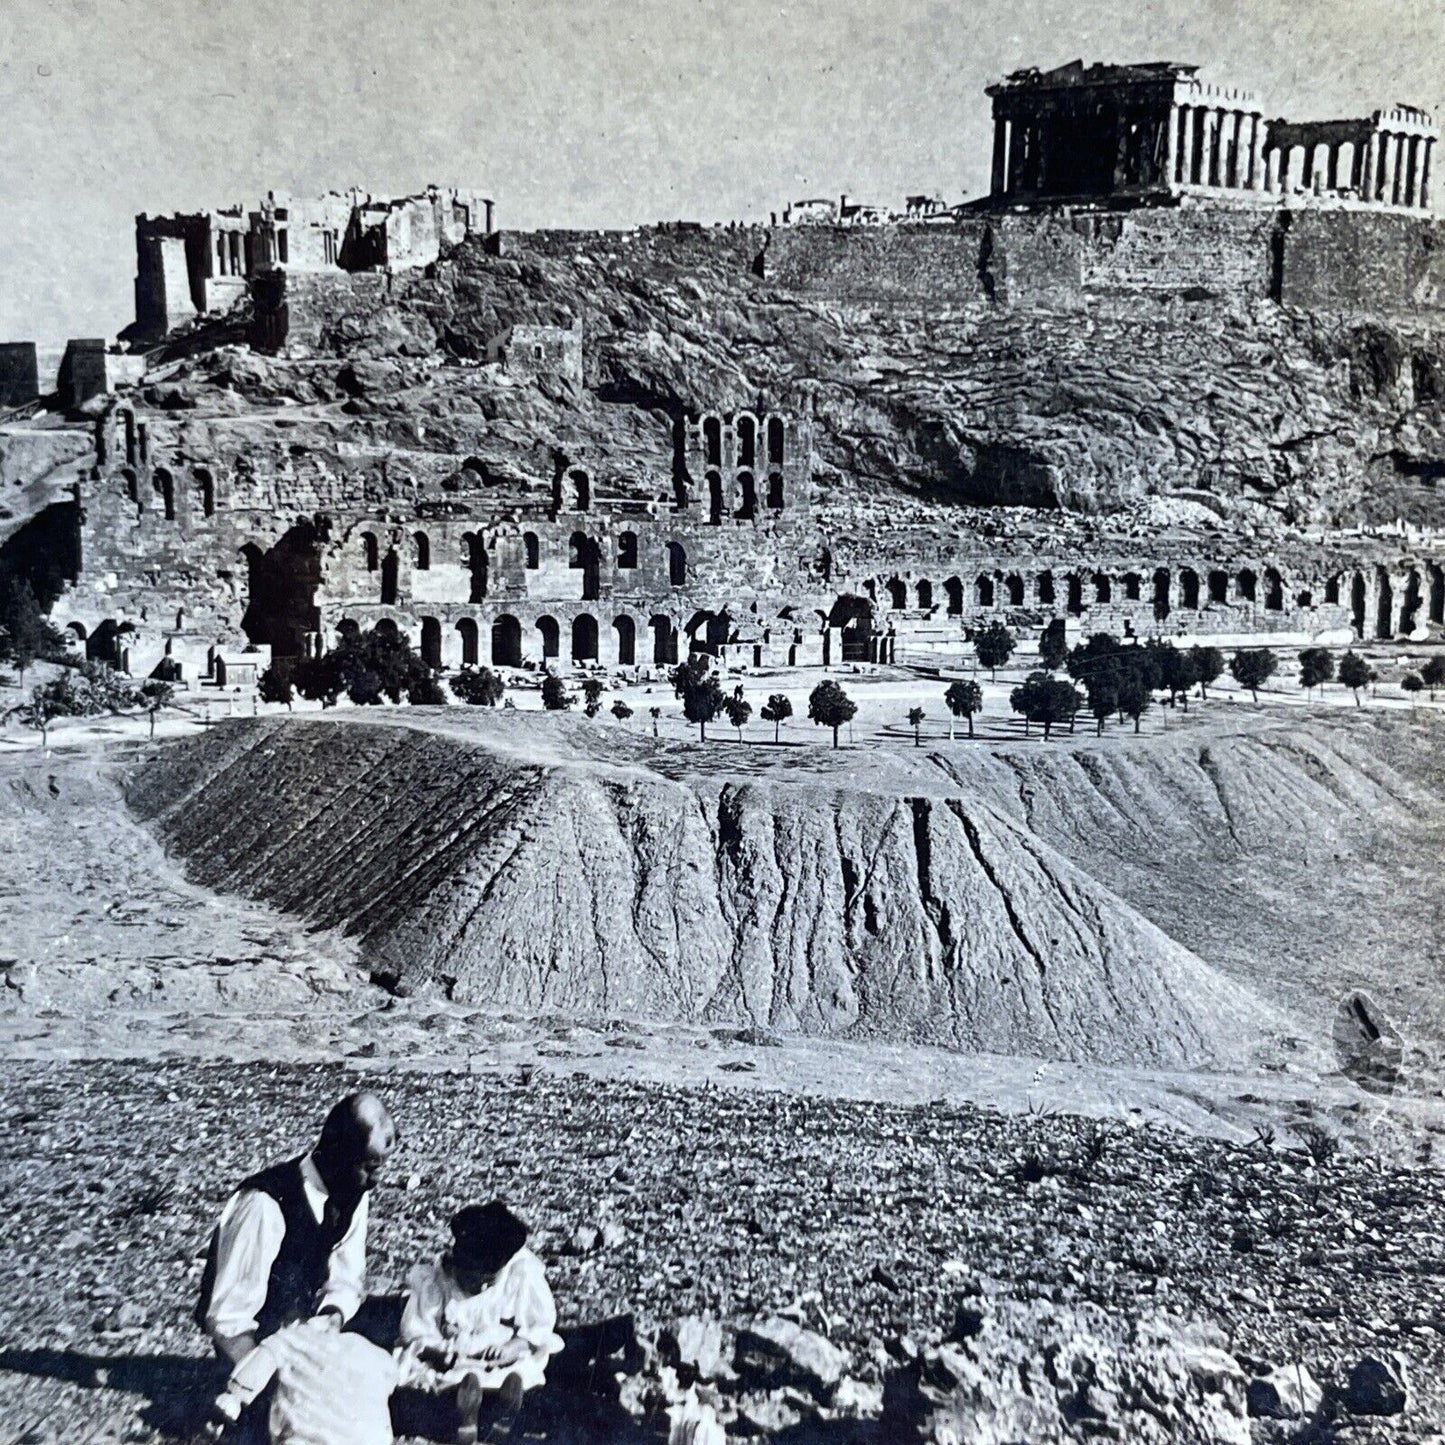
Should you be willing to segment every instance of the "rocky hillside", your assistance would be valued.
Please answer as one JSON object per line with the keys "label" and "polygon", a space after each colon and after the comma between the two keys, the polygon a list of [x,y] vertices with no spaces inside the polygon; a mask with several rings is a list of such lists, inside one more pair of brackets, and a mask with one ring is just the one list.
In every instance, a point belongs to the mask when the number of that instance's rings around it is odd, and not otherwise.
{"label": "rocky hillside", "polygon": [[[1329,318],[1210,294],[1097,296],[1084,310],[962,305],[875,307],[800,297],[759,276],[766,232],[576,237],[508,236],[501,257],[468,243],[424,275],[399,276],[383,291],[371,277],[337,278],[292,299],[292,346],[325,362],[291,366],[204,348],[150,396],[163,410],[273,413],[276,404],[342,403],[350,421],[332,431],[419,453],[475,458],[494,480],[551,482],[554,453],[592,452],[645,492],[668,474],[667,419],[686,409],[773,406],[812,412],[817,476],[824,503],[883,493],[982,506],[1021,505],[1113,512],[1163,494],[1209,495],[1220,510],[1307,523],[1441,517],[1434,482],[1445,463],[1441,405],[1445,342],[1427,322]],[[510,388],[476,366],[488,338],[515,321],[558,322],[575,315],[586,321],[588,394],[554,383]]]}
{"label": "rocky hillside", "polygon": [[242,892],[359,937],[377,975],[441,987],[460,999],[585,1015],[615,1014],[759,1024],[819,1034],[914,1040],[979,1051],[1105,1063],[1205,1066],[1242,1062],[1284,1025],[1244,986],[1230,983],[981,796],[922,780],[917,790],[870,787],[830,775],[674,778],[647,765],[593,762],[562,728],[463,734],[350,721],[256,722],[182,743],[134,777],[129,799],[200,882]]}

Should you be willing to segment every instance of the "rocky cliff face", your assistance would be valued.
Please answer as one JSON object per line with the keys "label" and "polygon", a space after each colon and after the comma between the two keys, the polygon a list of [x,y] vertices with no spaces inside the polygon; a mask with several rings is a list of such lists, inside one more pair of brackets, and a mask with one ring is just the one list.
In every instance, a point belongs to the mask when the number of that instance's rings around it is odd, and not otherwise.
{"label": "rocky cliff face", "polygon": [[833,777],[772,770],[760,778],[669,776],[640,762],[612,766],[588,759],[563,725],[510,742],[508,729],[461,735],[359,722],[254,723],[184,743],[135,777],[130,800],[201,881],[240,891],[359,937],[374,970],[444,988],[460,999],[563,1011],[747,1023],[827,1035],[917,1040],[982,1051],[1104,1063],[1203,1066],[1242,1062],[1282,1023],[1245,988],[1230,983],[982,797],[922,781],[917,789],[865,789]]}

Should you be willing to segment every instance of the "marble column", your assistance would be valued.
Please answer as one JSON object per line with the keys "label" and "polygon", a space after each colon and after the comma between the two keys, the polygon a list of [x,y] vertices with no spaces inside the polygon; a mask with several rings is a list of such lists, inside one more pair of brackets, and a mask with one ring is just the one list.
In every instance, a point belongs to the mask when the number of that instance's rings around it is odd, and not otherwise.
{"label": "marble column", "polygon": [[1430,204],[1429,187],[1430,173],[1434,142],[1434,137],[1427,137],[1424,142],[1420,173],[1418,205],[1423,209],[1428,209]]}
{"label": "marble column", "polygon": [[1199,180],[1201,185],[1208,186],[1214,184],[1213,176],[1215,148],[1217,137],[1217,113],[1211,109],[1200,109],[1199,118],[1201,131],[1200,136],[1200,155]]}
{"label": "marble column", "polygon": [[992,162],[991,193],[997,197],[1005,192],[1007,181],[1006,163],[1007,153],[1007,135],[1008,121],[1002,117],[995,117]]}
{"label": "marble column", "polygon": [[1176,183],[1179,178],[1179,163],[1181,131],[1182,108],[1176,105],[1170,105],[1166,126],[1166,141],[1164,179],[1166,185]]}

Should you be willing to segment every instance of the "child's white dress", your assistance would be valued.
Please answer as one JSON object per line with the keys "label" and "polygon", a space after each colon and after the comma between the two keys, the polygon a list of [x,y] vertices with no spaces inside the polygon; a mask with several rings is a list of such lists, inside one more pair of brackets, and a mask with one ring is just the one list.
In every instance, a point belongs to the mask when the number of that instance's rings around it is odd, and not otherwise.
{"label": "child's white dress", "polygon": [[[541,1259],[524,1247],[508,1261],[492,1282],[476,1294],[464,1294],[452,1275],[444,1256],[434,1264],[419,1265],[411,1272],[400,1330],[400,1384],[433,1390],[459,1384],[467,1373],[478,1374],[484,1389],[497,1389],[509,1373],[516,1373],[527,1391],[544,1384],[547,1361],[564,1346],[555,1331],[556,1309]],[[498,1366],[479,1359],[485,1349],[506,1344],[517,1338],[530,1348],[519,1363]],[[457,1348],[457,1364],[442,1372],[418,1358],[422,1349]]]}

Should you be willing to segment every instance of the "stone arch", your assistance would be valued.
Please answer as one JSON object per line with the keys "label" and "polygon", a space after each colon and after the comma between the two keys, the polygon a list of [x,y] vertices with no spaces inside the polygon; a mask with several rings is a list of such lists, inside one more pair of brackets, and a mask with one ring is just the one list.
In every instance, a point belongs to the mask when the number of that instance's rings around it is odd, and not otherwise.
{"label": "stone arch", "polygon": [[1208,573],[1208,582],[1209,602],[1223,604],[1228,602],[1228,592],[1229,580],[1227,572],[1222,569],[1214,569]]}
{"label": "stone arch", "polygon": [[574,663],[594,663],[598,661],[599,653],[599,630],[596,618],[591,613],[582,613],[573,618],[571,630],[571,658]]}
{"label": "stone arch", "polygon": [[725,608],[717,612],[702,610],[697,611],[683,629],[689,639],[689,654],[704,652],[716,657],[728,642],[731,629],[731,617]]}
{"label": "stone arch", "polygon": [[669,585],[676,587],[684,586],[688,579],[688,566],[686,549],[681,542],[671,541],[667,545],[668,557]]}
{"label": "stone arch", "polygon": [[638,567],[638,541],[637,534],[629,530],[625,530],[618,535],[617,566],[620,570],[632,570]]}
{"label": "stone arch", "polygon": [[1394,590],[1388,573],[1383,566],[1376,566],[1377,601],[1375,625],[1375,637],[1382,640],[1391,638],[1393,634],[1392,620],[1394,596]]}
{"label": "stone arch", "polygon": [[619,666],[630,666],[636,663],[636,623],[630,615],[620,614],[614,618],[612,623],[615,639],[617,662]]}
{"label": "stone arch", "polygon": [[1184,608],[1198,611],[1200,600],[1200,578],[1196,570],[1187,567],[1182,569],[1179,576],[1180,586],[1180,605]]}
{"label": "stone arch", "polygon": [[1131,571],[1124,574],[1122,579],[1124,586],[1124,596],[1126,601],[1141,601],[1142,578],[1139,573]]}
{"label": "stone arch", "polygon": [[1340,605],[1341,577],[1338,573],[1326,579],[1324,587],[1324,600],[1327,605]]}
{"label": "stone arch", "polygon": [[781,417],[773,416],[767,420],[767,458],[770,466],[782,466],[785,459],[785,426]]}
{"label": "stone arch", "polygon": [[360,534],[363,560],[367,572],[375,572],[379,569],[380,563],[379,543],[376,535],[369,531],[365,531]]}
{"label": "stone arch", "polygon": [[442,666],[442,634],[440,621],[435,616],[422,616],[420,626],[420,655],[424,663],[435,670],[440,670]]}
{"label": "stone arch", "polygon": [[992,576],[985,574],[980,574],[975,581],[975,604],[980,607],[993,607],[995,603],[995,584]]}
{"label": "stone arch", "polygon": [[653,663],[658,666],[676,665],[678,658],[677,629],[672,619],[662,614],[654,614],[649,620],[649,627],[653,635]]}
{"label": "stone arch", "polygon": [[924,579],[916,583],[916,593],[917,607],[921,610],[931,610],[933,606],[933,587],[931,581]]}
{"label": "stone arch", "polygon": [[1264,570],[1264,606],[1267,611],[1284,611],[1284,590],[1282,574],[1275,568],[1271,566]]}
{"label": "stone arch", "polygon": [[897,577],[892,577],[885,586],[889,596],[890,606],[893,610],[901,610],[907,607],[907,585]]}
{"label": "stone arch", "polygon": [[1407,575],[1404,591],[1401,602],[1399,631],[1407,636],[1416,630],[1422,605],[1422,581],[1420,571],[1412,568]]}
{"label": "stone arch", "polygon": [[739,472],[736,479],[738,496],[738,503],[734,514],[740,519],[749,520],[755,518],[757,511],[757,492],[754,474],[750,471],[745,470]]}
{"label": "stone arch", "polygon": [[484,536],[480,533],[468,532],[462,535],[463,553],[463,564],[469,573],[469,602],[476,603],[486,600],[489,584],[489,560]]}
{"label": "stone arch", "polygon": [[459,638],[462,664],[467,667],[479,664],[479,629],[476,619],[465,617],[457,621],[456,628]]}
{"label": "stone arch", "polygon": [[1052,570],[1045,570],[1038,575],[1036,582],[1036,594],[1038,602],[1042,604],[1053,604],[1056,599],[1055,581]]}
{"label": "stone arch", "polygon": [[582,468],[571,468],[562,476],[558,478],[556,497],[557,510],[585,512],[591,509],[591,481],[588,473]]}
{"label": "stone arch", "polygon": [[739,468],[752,469],[757,466],[757,450],[758,428],[757,420],[749,413],[744,412],[737,415],[733,423],[736,442],[736,464]]}
{"label": "stone arch", "polygon": [[1352,624],[1357,636],[1363,639],[1366,633],[1367,590],[1365,580],[1361,573],[1357,572],[1353,575],[1351,586],[1351,612]]}
{"label": "stone arch", "polygon": [[768,473],[767,482],[767,507],[773,511],[783,511],[785,504],[784,478],[782,472],[774,470]]}
{"label": "stone arch", "polygon": [[569,569],[582,571],[581,600],[597,600],[600,596],[600,545],[583,531],[573,531],[569,539]]}
{"label": "stone arch", "polygon": [[1163,621],[1169,616],[1171,611],[1170,595],[1171,575],[1167,568],[1161,567],[1155,569],[1153,576],[1153,609],[1156,619]]}
{"label": "stone arch", "polygon": [[167,468],[157,468],[153,475],[154,490],[162,497],[165,521],[174,521],[176,515],[174,478]]}
{"label": "stone arch", "polygon": [[412,534],[413,554],[413,570],[422,571],[430,570],[431,560],[431,550],[429,538],[426,532],[420,530]]}
{"label": "stone arch", "polygon": [[1445,624],[1445,572],[1439,564],[1432,563],[1426,568],[1429,579],[1428,598],[1428,619],[1431,623]]}
{"label": "stone arch", "polygon": [[560,651],[560,629],[558,620],[548,614],[538,618],[536,625],[539,637],[542,656],[544,660],[558,658]]}
{"label": "stone arch", "polygon": [[137,475],[133,469],[126,467],[121,470],[121,476],[125,486],[125,492],[130,501],[138,507],[142,506]]}
{"label": "stone arch", "polygon": [[1109,604],[1112,600],[1112,585],[1110,577],[1102,571],[1096,571],[1091,578],[1094,591],[1095,602],[1099,604]]}
{"label": "stone arch", "polygon": [[1008,604],[1011,607],[1022,607],[1025,603],[1025,586],[1023,578],[1017,574],[1009,574],[1004,581]]}
{"label": "stone arch", "polygon": [[720,468],[722,464],[722,426],[721,419],[713,415],[703,417],[701,429],[704,455],[704,464],[709,467]]}
{"label": "stone arch", "polygon": [[379,637],[396,638],[400,637],[400,630],[396,621],[391,618],[381,618],[376,621],[372,629],[375,636]]}
{"label": "stone arch", "polygon": [[491,658],[494,665],[514,667],[522,667],[522,633],[520,621],[512,614],[501,614],[493,621],[491,633]]}
{"label": "stone arch", "polygon": [[961,579],[955,575],[945,579],[943,586],[947,602],[947,614],[951,616],[960,616],[964,609],[964,589]]}
{"label": "stone arch", "polygon": [[709,522],[714,525],[720,524],[725,512],[725,501],[721,474],[716,471],[709,471],[706,476],[709,504]]}
{"label": "stone arch", "polygon": [[381,591],[380,600],[383,605],[395,605],[399,594],[399,559],[394,548],[388,550],[381,563]]}
{"label": "stone arch", "polygon": [[199,501],[201,515],[208,518],[214,515],[216,507],[216,492],[214,478],[210,470],[204,467],[198,467],[193,470],[193,485],[196,497]]}
{"label": "stone arch", "polygon": [[1299,593],[1296,600],[1296,606],[1301,609],[1308,609],[1314,606],[1312,592],[1308,590],[1304,590]]}
{"label": "stone arch", "polygon": [[65,630],[71,633],[79,643],[85,643],[88,635],[86,627],[82,622],[75,620],[67,624]]}
{"label": "stone arch", "polygon": [[826,619],[828,628],[841,629],[841,662],[869,662],[874,660],[874,612],[872,604],[865,598],[854,595],[845,595],[836,600]]}
{"label": "stone arch", "polygon": [[1252,603],[1256,601],[1257,595],[1257,576],[1251,568],[1246,567],[1239,570],[1236,579],[1236,596],[1238,600]]}
{"label": "stone arch", "polygon": [[1071,615],[1077,616],[1081,615],[1084,609],[1083,594],[1083,579],[1078,573],[1072,573],[1067,576],[1066,609]]}

